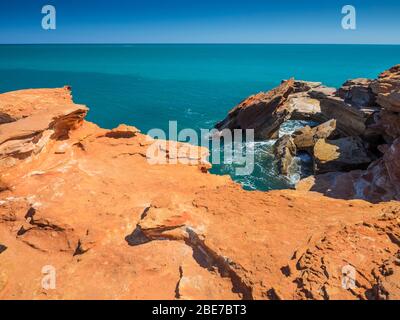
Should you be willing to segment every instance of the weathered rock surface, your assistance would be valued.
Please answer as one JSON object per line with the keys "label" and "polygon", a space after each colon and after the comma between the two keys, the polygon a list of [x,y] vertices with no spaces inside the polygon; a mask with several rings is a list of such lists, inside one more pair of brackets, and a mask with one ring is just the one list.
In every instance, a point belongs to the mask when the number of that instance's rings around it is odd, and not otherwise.
{"label": "weathered rock surface", "polygon": [[[400,272],[396,263],[400,247],[399,202],[373,204],[358,200],[348,201],[329,198],[317,193],[297,191],[247,192],[227,177],[207,174],[204,149],[178,144],[191,152],[173,152],[176,143],[156,144],[159,155],[148,152],[154,141],[133,127],[121,126],[113,130],[105,130],[76,116],[70,117],[71,111],[86,112],[84,107],[61,103],[68,99],[69,92],[53,96],[50,91],[29,91],[36,96],[38,104],[47,99],[50,109],[71,120],[62,135],[52,134],[43,148],[25,158],[6,153],[0,166],[0,180],[3,186],[0,192],[0,299],[383,299],[395,299],[399,297],[398,279]],[[342,287],[342,268],[352,264],[357,270],[356,288],[348,291]],[[28,115],[14,122],[28,120],[35,133],[50,130],[52,123],[65,124],[49,116],[47,125],[40,119]],[[49,266],[56,269],[56,286],[54,290],[43,289],[42,281]],[[168,159],[187,158],[187,164],[151,164],[155,155]],[[387,150],[387,164],[396,158],[397,148]],[[17,99],[28,94],[22,91],[11,94]],[[12,100],[8,100],[9,109],[13,109]],[[12,123],[0,125],[1,130]],[[41,125],[34,126],[32,118]],[[5,160],[11,158],[12,166]]]}
{"label": "weathered rock surface", "polygon": [[399,194],[400,190],[400,138],[398,138],[390,147],[383,157],[383,160],[389,176],[389,178],[398,194]]}
{"label": "weathered rock surface", "polygon": [[[340,89],[326,87],[317,82],[312,82],[293,80],[284,81],[280,86],[266,93],[260,93],[247,99],[230,111],[226,119],[216,125],[217,130],[230,129],[254,129],[256,138],[261,140],[275,138],[280,127],[286,120],[308,120],[322,123],[334,119],[337,123],[337,130],[344,136],[370,135],[367,129],[368,122],[372,116],[379,108],[375,105],[372,90],[368,86],[368,80],[357,79],[353,81],[346,82],[344,86]],[[367,105],[361,105],[364,101]]]}
{"label": "weathered rock surface", "polygon": [[372,80],[363,78],[355,79],[346,81],[341,88],[338,89],[337,93],[345,102],[350,104],[358,108],[367,108],[374,107],[376,98],[372,91],[371,86]]}
{"label": "weathered rock surface", "polygon": [[335,171],[348,171],[368,166],[374,159],[369,154],[362,140],[356,137],[346,137],[335,140],[329,140],[321,139],[317,141],[314,147],[313,153],[315,165],[315,172],[320,173]]}
{"label": "weathered rock surface", "polygon": [[[278,131],[283,122],[290,120],[307,120],[319,123],[315,128],[306,126],[288,137],[283,137],[276,142],[275,153],[279,172],[286,176],[298,151],[307,151],[314,160],[314,173],[319,176],[305,179],[298,188],[319,191],[331,196],[350,198],[354,197],[372,201],[399,199],[398,187],[393,187],[398,175],[398,164],[392,155],[396,153],[397,147],[395,143],[400,136],[400,66],[398,65],[384,72],[375,80],[361,78],[346,81],[340,89],[325,87],[321,83],[295,80],[284,81],[280,86],[266,93],[260,93],[247,99],[231,111],[226,119],[217,125],[217,129],[254,129],[256,139],[279,138]],[[353,170],[365,170],[351,172]],[[342,184],[345,180],[347,185]],[[323,175],[328,172],[332,174]]]}
{"label": "weathered rock surface", "polygon": [[399,66],[395,66],[387,71],[383,72],[377,80],[373,80],[369,85],[375,96],[376,103],[379,104],[379,112],[376,112],[373,116],[374,121],[368,125],[369,129],[381,135],[381,145],[377,145],[377,149],[384,155],[381,158],[371,163],[366,170],[358,170],[346,173],[342,172],[335,172],[319,175],[305,179],[296,187],[300,190],[310,190],[317,191],[329,196],[345,199],[352,199],[356,198],[363,199],[374,202],[387,201],[393,199],[400,199],[399,187],[400,165],[400,148],[399,144],[400,138],[400,115],[395,111],[400,102],[400,98],[397,94],[400,85]]}
{"label": "weathered rock surface", "polygon": [[216,128],[221,131],[225,129],[240,129],[244,130],[249,129],[254,129],[256,139],[269,139],[275,137],[280,125],[290,117],[290,113],[285,106],[284,102],[285,102],[290,93],[294,92],[294,80],[289,80],[283,82],[280,86],[266,93],[260,93],[250,97],[245,100],[229,112],[228,116],[221,122],[216,125]]}
{"label": "weathered rock surface", "polygon": [[336,121],[334,119],[317,126],[313,128],[306,126],[294,132],[292,136],[295,145],[298,150],[308,150],[313,149],[317,141],[321,139],[327,139],[331,137],[334,133],[336,129]]}
{"label": "weathered rock surface", "polygon": [[400,65],[397,65],[381,74],[378,79],[374,81],[371,85],[372,90],[377,96],[377,103],[381,106],[387,110],[395,112],[400,112]]}
{"label": "weathered rock surface", "polygon": [[[231,281],[235,292],[248,299],[377,299],[381,297],[374,293],[377,277],[385,279],[391,275],[374,274],[385,262],[392,268],[399,249],[397,240],[399,236],[398,213],[398,206],[394,204],[385,208],[378,215],[367,213],[374,207],[357,201],[347,203],[343,201],[328,200],[317,195],[291,192],[278,192],[250,194],[235,188],[221,187],[215,190],[205,190],[197,194],[192,204],[198,209],[190,210],[184,204],[177,207],[170,204],[166,210],[157,205],[150,207],[145,216],[138,224],[134,233],[149,243],[162,239],[183,242],[192,248],[197,259],[209,270],[214,270]],[[342,269],[350,264],[360,271],[356,291],[344,290],[342,286]],[[224,208],[232,214],[225,217],[218,204],[229,195],[241,201],[227,201]],[[235,224],[235,228],[229,228],[219,233],[222,219],[226,219],[225,224]],[[386,298],[397,296],[398,289],[395,285]],[[228,239],[236,236],[237,240],[232,248],[228,244]],[[264,228],[248,228],[252,221]],[[240,223],[234,222],[240,214]],[[269,203],[267,209],[262,203]],[[201,228],[198,221],[202,221]],[[394,274],[400,271],[396,269]]]}
{"label": "weathered rock surface", "polygon": [[297,149],[295,143],[290,135],[285,135],[276,141],[274,146],[274,150],[275,156],[278,160],[277,166],[280,173],[281,174],[286,176],[290,174],[294,161],[295,155],[296,157]]}
{"label": "weathered rock surface", "polygon": [[[7,165],[12,165],[16,163],[16,159],[26,158],[41,151],[51,139],[67,139],[69,131],[75,128],[81,124],[88,110],[84,105],[78,105],[73,103],[69,87],[59,89],[50,89],[30,90],[1,94],[0,97],[0,112],[7,115],[13,121],[0,125],[0,163]],[[57,100],[57,104],[53,103]]]}
{"label": "weathered rock surface", "polygon": [[367,170],[359,170],[348,172],[334,172],[322,174],[304,179],[297,185],[297,189],[304,191],[306,190],[319,192],[331,197],[343,199],[365,199],[374,203],[393,200],[393,199],[400,200],[400,173],[399,163],[400,149],[400,142],[396,141],[388,150],[385,154],[383,158],[375,161],[369,166]]}
{"label": "weathered rock surface", "polygon": [[302,120],[309,121],[322,122],[326,121],[326,119],[321,112],[321,105],[319,100],[311,98],[308,93],[304,92],[296,93],[289,96],[286,104],[289,111],[291,113],[290,120]]}
{"label": "weathered rock surface", "polygon": [[400,114],[391,111],[385,110],[380,111],[375,117],[375,122],[372,126],[375,130],[379,130],[383,136],[388,143],[392,143],[395,138],[400,137]]}
{"label": "weathered rock surface", "polygon": [[319,101],[321,111],[319,117],[311,120],[317,120],[322,119],[326,121],[333,119],[337,120],[337,129],[343,136],[357,136],[366,134],[367,122],[375,110],[376,109],[362,108],[357,108],[345,102],[343,99],[336,95],[336,89],[333,89],[321,87],[322,88],[315,88],[309,92],[310,97]]}
{"label": "weathered rock surface", "polygon": [[44,113],[48,111],[53,112],[55,107],[54,102],[56,99],[60,105],[72,105],[71,88],[67,86],[63,88],[51,89],[39,89],[23,90],[5,93],[1,95],[0,104],[0,113],[5,120],[1,122],[1,124],[15,121],[23,118],[30,117],[38,113]]}

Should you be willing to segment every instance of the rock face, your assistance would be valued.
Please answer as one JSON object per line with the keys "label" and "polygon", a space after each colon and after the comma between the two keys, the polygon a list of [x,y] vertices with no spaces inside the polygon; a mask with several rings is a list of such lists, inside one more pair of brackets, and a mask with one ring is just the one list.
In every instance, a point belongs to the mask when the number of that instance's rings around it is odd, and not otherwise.
{"label": "rock face", "polygon": [[378,79],[374,81],[371,85],[372,90],[377,96],[377,103],[384,108],[389,111],[396,112],[400,112],[400,65],[397,65],[387,71],[383,72]]}
{"label": "rock face", "polygon": [[[398,299],[400,291],[397,280],[400,273],[398,263],[400,231],[398,202],[374,204],[358,200],[348,201],[328,198],[317,193],[297,191],[247,192],[228,178],[207,173],[205,150],[183,144],[178,145],[191,152],[174,152],[177,143],[157,143],[134,127],[122,125],[110,131],[81,119],[88,109],[72,103],[69,90],[59,89],[22,91],[0,95],[0,105],[7,105],[8,110],[17,110],[16,105],[25,105],[20,101],[33,94],[29,109],[38,110],[46,103],[48,117],[38,117],[26,113],[21,118],[8,111],[14,121],[0,124],[0,133],[13,137],[16,150],[26,145],[26,135],[13,134],[10,125],[18,132],[23,127],[17,122],[24,121],[32,134],[41,136],[45,131],[53,131],[41,148],[22,157],[4,151],[0,175],[0,299],[320,299]],[[349,265],[357,268],[357,280],[352,291],[342,288],[343,268]],[[391,171],[397,166],[398,153],[396,144],[387,151],[385,160]],[[152,164],[156,155],[170,159],[187,157],[188,163]],[[49,270],[56,270],[56,285],[53,290],[41,284],[49,275]],[[157,153],[149,153],[149,146],[156,146]],[[37,146],[36,138],[30,142]],[[389,179],[399,179],[396,174]]]}
{"label": "rock face", "polygon": [[[255,136],[259,139],[278,138],[279,125],[288,120],[308,120],[319,124],[314,127],[305,126],[291,135],[279,138],[275,146],[275,155],[279,172],[286,176],[295,156],[300,151],[307,151],[314,160],[314,172],[316,176],[305,179],[296,187],[300,190],[308,190],[317,191],[333,197],[348,199],[357,198],[375,202],[400,199],[398,187],[399,167],[400,160],[396,160],[400,135],[400,64],[380,74],[376,80],[360,78],[346,81],[340,89],[325,87],[321,83],[293,80],[283,82],[281,86],[267,93],[260,93],[255,97],[268,97],[268,107],[251,97],[231,111],[229,115],[217,128],[231,129],[240,128],[251,128],[255,130]],[[241,115],[247,120],[246,126],[238,125]]]}
{"label": "rock face", "polygon": [[268,139],[276,136],[277,131],[282,123],[287,120],[290,115],[284,103],[289,95],[294,91],[294,80],[289,80],[283,82],[280,86],[266,93],[260,93],[250,97],[245,100],[232,110],[229,113],[226,119],[216,125],[216,128],[221,131],[225,129],[233,130],[234,129],[254,129],[256,139]]}
{"label": "rock face", "polygon": [[[348,172],[335,172],[323,174],[308,178],[301,182],[297,187],[300,190],[308,190],[317,191],[332,197],[347,199],[359,198],[374,202],[386,201],[394,199],[399,200],[400,198],[399,180],[400,172],[400,148],[399,144],[400,138],[400,118],[396,108],[400,103],[400,98],[398,94],[400,83],[399,70],[399,66],[395,66],[389,70],[382,73],[377,80],[370,81],[370,89],[374,93],[376,102],[379,104],[378,111],[373,116],[374,121],[368,124],[368,129],[372,130],[381,135],[380,140],[382,144],[377,146],[377,150],[381,153],[379,159],[372,162],[366,170],[359,170]],[[356,159],[359,155],[354,155]]]}
{"label": "rock face", "polygon": [[373,126],[374,128],[379,130],[383,134],[384,138],[388,143],[392,143],[394,139],[400,136],[400,114],[386,110],[382,110],[378,115],[377,113],[376,117],[375,122]]}
{"label": "rock face", "polygon": [[396,191],[397,194],[400,194],[400,142],[400,138],[399,138],[395,140],[395,141],[388,150],[385,154],[383,158],[384,164],[387,170],[388,175],[391,183]]}
{"label": "rock face", "polygon": [[324,87],[321,83],[290,80],[284,82],[278,87],[266,93],[260,93],[247,99],[230,111],[226,119],[216,125],[217,130],[230,129],[254,129],[256,138],[261,140],[266,139],[276,138],[280,127],[286,120],[308,120],[320,123],[335,119],[338,132],[345,136],[354,136],[367,134],[367,123],[373,113],[377,110],[377,106],[371,106],[373,99],[368,100],[369,105],[361,107],[358,105],[367,98],[360,93],[361,84],[347,84],[341,92],[343,96],[348,96],[346,100],[342,98],[335,88]]}
{"label": "rock face", "polygon": [[[53,112],[55,107],[54,102],[56,99],[60,105],[73,105],[71,95],[71,88],[67,86],[66,87],[57,89],[37,89],[16,91],[2,94],[0,101],[0,113],[4,120],[1,124],[15,121],[24,118],[32,116],[39,113],[44,113],[47,111]],[[75,107],[79,107],[76,104]]]}
{"label": "rock face", "polygon": [[[0,95],[0,113],[9,120],[2,123],[0,130],[0,163],[4,163],[4,165],[14,165],[17,159],[25,158],[38,153],[42,150],[51,139],[67,139],[69,131],[75,128],[81,124],[88,110],[85,106],[79,105],[73,103],[69,87],[60,89],[48,90],[47,89],[37,90],[30,90],[8,93]],[[54,104],[55,99],[58,103]]]}
{"label": "rock face", "polygon": [[369,154],[361,139],[354,137],[347,137],[334,140],[329,140],[321,139],[317,141],[314,147],[313,154],[315,165],[315,172],[320,173],[339,171],[349,171],[368,166],[374,159]]}
{"label": "rock face", "polygon": [[372,91],[371,86],[372,80],[363,78],[358,78],[360,79],[355,79],[345,82],[341,88],[337,92],[338,96],[342,98],[345,102],[350,104],[358,108],[367,108],[374,107],[376,98]]}
{"label": "rock face", "polygon": [[308,150],[313,149],[317,141],[321,139],[327,139],[331,137],[334,133],[336,129],[336,120],[333,119],[329,121],[317,126],[313,128],[306,126],[300,129],[293,133],[293,137],[294,143],[298,150]]}
{"label": "rock face", "polygon": [[[299,151],[306,151],[314,155],[315,145],[319,140],[326,139],[332,136],[336,129],[336,120],[331,120],[313,128],[306,126],[298,130],[291,135],[285,135],[278,139],[274,145],[274,152],[277,163],[278,172],[283,175],[287,176],[295,171],[295,158]],[[319,166],[316,170],[320,170],[323,166],[321,160]],[[324,163],[329,163],[329,160],[325,158]],[[323,152],[322,147],[316,150]],[[325,165],[326,169],[330,165]]]}
{"label": "rock face", "polygon": [[295,143],[290,135],[284,135],[282,138],[278,139],[274,146],[274,151],[275,155],[278,160],[278,169],[281,174],[287,176],[290,172],[293,165],[295,156],[296,156],[297,150]]}
{"label": "rock face", "polygon": [[334,118],[337,122],[337,130],[344,136],[357,136],[366,134],[367,122],[375,110],[370,108],[357,108],[351,105],[338,96],[335,89],[328,88],[329,90],[323,87],[319,88],[315,88],[309,92],[309,96],[319,101],[321,111],[319,117],[311,120],[315,120],[320,123],[322,118],[325,122]]}

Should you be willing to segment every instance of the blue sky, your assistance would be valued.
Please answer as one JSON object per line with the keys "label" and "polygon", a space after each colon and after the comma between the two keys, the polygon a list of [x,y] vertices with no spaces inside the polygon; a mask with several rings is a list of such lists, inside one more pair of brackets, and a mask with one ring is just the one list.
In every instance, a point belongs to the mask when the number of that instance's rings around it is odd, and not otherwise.
{"label": "blue sky", "polygon": [[[271,0],[118,0],[111,1],[90,0],[9,0],[0,2],[0,43],[355,43],[400,44],[400,0],[350,0],[346,1],[334,0],[287,0],[283,1]],[[41,7],[47,4],[55,5],[57,12],[57,29],[45,31],[41,27]],[[357,9],[357,30],[345,30],[341,28],[341,8],[349,3]]]}

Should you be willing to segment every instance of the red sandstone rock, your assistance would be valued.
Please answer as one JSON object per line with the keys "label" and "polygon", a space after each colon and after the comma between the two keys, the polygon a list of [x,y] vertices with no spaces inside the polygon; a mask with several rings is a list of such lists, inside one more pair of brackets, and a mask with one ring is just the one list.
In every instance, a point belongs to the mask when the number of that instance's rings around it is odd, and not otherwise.
{"label": "red sandstone rock", "polygon": [[291,172],[291,168],[294,163],[294,158],[297,152],[297,149],[292,137],[289,135],[285,135],[276,141],[274,148],[274,154],[277,160],[278,172],[283,175],[288,176]]}
{"label": "red sandstone rock", "polygon": [[294,80],[289,80],[284,82],[278,87],[266,93],[260,93],[246,99],[233,109],[230,111],[226,119],[216,125],[217,130],[232,129],[255,129],[255,137],[258,139],[268,139],[274,137],[279,129],[280,125],[290,117],[290,113],[287,109],[284,103],[289,95],[289,94],[294,92]]}
{"label": "red sandstone rock", "polygon": [[346,81],[341,88],[338,89],[337,94],[348,103],[358,108],[367,108],[374,107],[375,103],[375,96],[372,91],[370,87],[372,80],[363,78],[355,79]]}
{"label": "red sandstone rock", "polygon": [[[231,129],[254,129],[256,139],[266,139],[277,138],[279,128],[286,120],[310,120],[319,123],[323,123],[333,119],[337,122],[337,131],[344,136],[355,136],[368,134],[367,127],[368,120],[372,117],[373,113],[379,110],[373,103],[373,98],[369,100],[359,92],[362,85],[360,78],[357,82],[349,83],[338,93],[336,89],[323,86],[319,83],[303,81],[296,81],[292,79],[284,82],[279,86],[268,92],[264,92],[251,96],[230,111],[227,117],[216,125],[217,130]],[[363,100],[368,100],[368,105],[360,106]],[[372,94],[369,88],[367,94]],[[350,98],[345,99],[349,94]],[[348,94],[344,92],[353,92]]]}
{"label": "red sandstone rock", "polygon": [[[146,151],[153,141],[131,127],[120,127],[110,131],[80,119],[86,108],[65,103],[70,93],[63,89],[64,94],[54,94],[49,91],[28,91],[36,97],[29,108],[36,110],[40,101],[47,101],[47,108],[61,113],[61,123],[50,117],[37,119],[34,114],[25,118],[34,134],[50,130],[60,123],[65,135],[50,135],[43,147],[25,157],[4,153],[4,159],[13,159],[1,163],[0,180],[7,188],[0,188],[0,299],[295,299],[357,299],[398,298],[400,290],[396,281],[400,272],[397,264],[400,234],[398,202],[374,204],[358,200],[349,201],[327,198],[317,193],[296,191],[246,192],[227,177],[205,174],[201,168],[204,150],[199,150],[197,160],[200,165],[168,164],[150,165]],[[354,291],[342,288],[341,268],[350,264],[357,269],[359,277]],[[55,290],[45,290],[41,285],[43,266],[56,267],[57,281]],[[13,110],[11,97],[27,99],[28,93],[23,91],[0,96],[0,105],[5,98],[9,109]],[[391,170],[398,167],[390,161],[397,156],[397,143],[385,158]],[[0,131],[12,136],[11,123],[18,129],[20,120],[0,126]],[[161,145],[160,150],[169,157],[174,144]],[[18,136],[23,147],[27,142]],[[78,118],[73,110],[79,110]]]}
{"label": "red sandstone rock", "polygon": [[313,148],[316,142],[320,139],[327,139],[331,137],[334,133],[336,129],[336,121],[334,119],[317,126],[313,128],[306,126],[294,132],[292,136],[295,144],[298,150],[308,150]]}
{"label": "red sandstone rock", "polygon": [[379,130],[384,136],[387,141],[391,143],[395,139],[400,136],[400,115],[394,112],[386,110],[382,110],[382,111],[375,115],[375,123],[371,127],[376,130]]}
{"label": "red sandstone rock", "polygon": [[[395,66],[387,71],[383,72],[378,79],[373,81],[370,85],[373,91],[377,96],[376,101],[383,107],[379,112],[374,115],[375,122],[369,126],[373,130],[377,130],[388,143],[376,147],[382,153],[384,153],[383,157],[371,163],[367,169],[363,171],[360,170],[347,173],[337,172],[319,175],[305,179],[296,187],[300,190],[308,190],[317,191],[329,196],[346,199],[358,198],[374,202],[386,201],[395,199],[400,200],[400,122],[400,118],[398,113],[396,107],[400,102],[398,94],[398,90],[400,86],[399,66]],[[354,156],[355,159],[362,153],[358,152]]]}
{"label": "red sandstone rock", "polygon": [[314,144],[313,153],[315,168],[315,172],[320,173],[339,171],[350,171],[362,167],[366,167],[374,160],[368,152],[362,140],[357,137],[347,137],[334,140],[320,139]]}
{"label": "red sandstone rock", "polygon": [[386,71],[381,74],[378,79],[374,81],[371,85],[372,90],[377,96],[377,103],[381,106],[387,110],[395,112],[400,112],[400,65],[397,65]]}
{"label": "red sandstone rock", "polygon": [[45,147],[50,140],[68,138],[69,131],[78,127],[83,121],[88,109],[84,105],[73,104],[69,89],[64,88],[62,89],[44,89],[20,91],[2,94],[0,96],[0,112],[11,118],[13,121],[0,125],[0,162],[4,165],[14,165],[17,159],[25,158],[38,153]]}

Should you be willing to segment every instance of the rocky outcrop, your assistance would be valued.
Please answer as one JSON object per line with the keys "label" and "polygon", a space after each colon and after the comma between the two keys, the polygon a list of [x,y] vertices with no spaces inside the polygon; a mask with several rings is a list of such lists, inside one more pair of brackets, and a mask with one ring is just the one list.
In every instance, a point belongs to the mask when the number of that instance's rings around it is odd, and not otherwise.
{"label": "rocky outcrop", "polygon": [[320,118],[326,121],[333,119],[337,120],[337,130],[344,136],[350,136],[367,135],[367,122],[376,110],[376,108],[363,108],[355,107],[347,102],[337,95],[336,89],[320,87],[322,88],[315,88],[308,93],[310,97],[319,101],[321,111],[318,118],[313,118],[314,121],[321,122]]}
{"label": "rocky outcrop", "polygon": [[373,203],[383,202],[393,200],[400,200],[399,177],[398,159],[400,152],[399,142],[396,141],[385,154],[382,158],[377,160],[370,164],[366,170],[359,170],[347,172],[332,172],[325,174],[316,175],[302,180],[297,186],[297,190],[306,191],[316,191],[331,197],[343,199],[365,199]]}
{"label": "rocky outcrop", "polygon": [[376,99],[378,104],[384,108],[389,111],[396,112],[400,112],[400,65],[397,65],[381,74],[378,79],[371,84],[371,88],[374,93],[377,97]]}
{"label": "rocky outcrop", "polygon": [[53,101],[57,101],[60,107],[68,105],[73,106],[72,100],[71,89],[68,85],[63,88],[49,89],[33,89],[10,92],[1,94],[0,105],[0,113],[6,120],[2,122],[2,124],[16,121],[24,118],[31,117],[39,113],[54,112],[55,105]]}
{"label": "rocky outcrop", "polygon": [[[275,149],[276,162],[280,173],[287,175],[288,168],[299,151],[307,151],[314,159],[314,173],[319,176],[307,179],[299,185],[299,189],[309,189],[340,197],[344,195],[374,201],[381,199],[398,199],[397,188],[392,187],[398,169],[396,160],[391,156],[397,148],[395,142],[400,136],[400,66],[396,66],[384,72],[376,80],[360,78],[346,81],[340,89],[326,87],[317,82],[290,80],[290,90],[286,90],[289,82],[285,81],[281,86],[267,93],[261,93],[256,96],[266,96],[273,100],[277,98],[278,104],[268,104],[268,112],[256,112],[257,109],[266,110],[262,105],[252,103],[252,97],[231,111],[222,128],[227,129],[242,128],[236,120],[239,114],[249,121],[245,127],[255,129],[255,136],[259,139],[279,138],[277,136],[280,125],[287,120],[306,120],[318,123],[314,128],[306,126],[288,137],[283,137],[277,141]],[[345,192],[331,186],[344,179],[350,184]],[[281,90],[285,92],[284,99],[280,98]],[[360,173],[352,170],[365,170]],[[389,173],[388,160],[391,164]],[[329,171],[333,174],[323,175]],[[259,134],[268,131],[267,135]],[[369,186],[364,190],[365,183]],[[310,186],[311,181],[314,185]]]}
{"label": "rocky outcrop", "polygon": [[320,83],[294,80],[285,81],[278,87],[266,93],[260,93],[247,99],[230,111],[226,119],[216,125],[217,130],[230,129],[254,129],[256,139],[262,140],[276,138],[280,127],[286,120],[307,120],[322,123],[334,119],[336,120],[337,131],[344,136],[368,135],[367,125],[374,112],[378,110],[377,106],[373,104],[373,99],[367,100],[369,104],[361,107],[359,104],[367,98],[360,93],[362,86],[359,82],[347,83],[338,91],[334,88],[325,87]]}
{"label": "rocky outcrop", "polygon": [[287,176],[291,173],[294,162],[295,157],[297,152],[296,144],[295,143],[290,135],[285,135],[276,141],[274,148],[274,152],[275,156],[278,160],[277,166],[280,174]]}
{"label": "rocky outcrop", "polygon": [[306,126],[294,132],[292,136],[295,144],[298,150],[302,150],[307,151],[313,149],[317,141],[321,139],[327,139],[333,136],[336,130],[336,120],[333,119],[329,121],[317,126],[313,128]]}
{"label": "rocky outcrop", "polygon": [[372,124],[373,128],[380,131],[385,141],[391,144],[395,138],[400,137],[400,114],[386,110],[382,110],[382,111],[375,115],[375,121],[373,125]]}
{"label": "rocky outcrop", "polygon": [[[398,244],[399,236],[396,226],[398,222],[398,210],[389,210],[377,218],[341,228],[334,228],[320,237],[313,238],[307,246],[299,252],[296,267],[297,276],[295,281],[299,286],[296,292],[297,297],[321,300],[332,299],[350,299],[354,298],[365,300],[396,300],[400,298],[397,291],[400,287],[398,283],[400,269]],[[387,250],[385,254],[380,254],[378,248],[387,245]],[[342,267],[340,261],[349,261],[348,265]],[[354,250],[345,249],[353,246]],[[342,287],[346,287],[349,289],[344,291]],[[392,232],[392,228],[397,231]],[[332,254],[327,254],[328,250]]]}
{"label": "rocky outcrop", "polygon": [[289,80],[283,82],[280,86],[266,93],[260,93],[250,97],[245,100],[229,112],[228,116],[222,121],[216,125],[216,128],[221,131],[225,129],[231,129],[229,130],[240,129],[244,130],[249,129],[254,129],[256,139],[268,139],[275,137],[280,125],[290,117],[290,113],[285,106],[287,98],[294,90],[294,80]]}
{"label": "rocky outcrop", "polygon": [[[71,105],[69,91],[62,89],[49,90],[28,91],[37,98],[30,106],[34,111],[46,101],[50,115],[57,111],[60,117],[36,118],[34,114],[0,126],[0,132],[21,120],[27,121],[35,133],[50,130],[57,132],[58,123],[64,134],[52,134],[42,150],[20,158],[5,152],[0,168],[0,299],[288,299],[396,299],[400,291],[396,283],[399,273],[397,265],[400,230],[398,220],[400,207],[398,202],[374,204],[358,200],[346,201],[326,197],[318,193],[288,190],[268,192],[247,192],[227,177],[208,174],[205,164],[205,150],[184,144],[153,140],[133,127],[123,125],[109,131],[75,116],[75,112],[86,112],[86,108]],[[350,264],[357,269],[356,288],[351,290],[342,287],[342,268]],[[0,105],[6,96],[9,110],[13,110],[11,95],[18,102],[19,96],[27,100],[28,92],[22,91],[0,96]],[[56,287],[51,290],[41,285],[49,270],[56,270]],[[171,160],[186,158],[188,162],[153,163],[152,155]],[[388,149],[386,157],[388,166],[397,156],[397,144]],[[177,153],[175,147],[191,151]],[[148,153],[150,146],[155,146],[154,153]]]}
{"label": "rocky outcrop", "polygon": [[[213,191],[203,191],[197,194],[193,204],[196,209],[189,210],[185,205],[175,206],[169,203],[151,205],[136,227],[129,240],[133,246],[140,246],[161,239],[186,243],[190,247],[200,263],[209,270],[213,270],[230,281],[233,290],[246,299],[383,299],[376,289],[377,283],[387,281],[387,285],[381,284],[381,290],[385,292],[385,299],[396,298],[400,287],[391,285],[400,271],[396,266],[399,247],[397,240],[400,235],[397,220],[400,208],[396,205],[384,208],[379,214],[369,214],[371,207],[362,202],[352,202],[342,207],[346,202],[331,200],[326,202],[316,194],[308,194],[305,202],[304,194],[289,192],[256,193],[252,195],[237,189],[223,187]],[[349,266],[353,266],[357,274],[356,284],[349,290],[344,289],[343,284],[344,276],[342,272]],[[237,202],[227,202],[225,208],[231,212],[231,217],[223,216],[218,203],[229,194],[241,200]],[[233,223],[242,209],[253,214],[243,215],[239,223],[235,223],[235,228],[226,230],[223,234],[218,232],[219,226]],[[286,205],[304,211],[295,218],[291,210],[285,211]],[[235,235],[239,237],[234,247],[230,247],[227,240]],[[268,214],[263,213],[263,206],[260,201],[269,201]],[[193,277],[179,281],[179,293],[182,282],[186,287]],[[259,228],[249,228],[249,220],[256,220]],[[394,271],[386,274],[383,270],[384,266]],[[196,297],[196,290],[191,289],[191,297]],[[297,241],[307,234],[307,241]],[[182,274],[191,273],[182,268]],[[292,222],[287,226],[287,218]],[[363,218],[358,214],[364,211]],[[259,267],[253,268],[255,262]],[[280,194],[281,200],[275,197]],[[320,213],[315,212],[318,206]],[[380,250],[383,246],[387,250]]]}
{"label": "rocky outcrop", "polygon": [[362,140],[357,137],[347,137],[334,140],[319,139],[316,143],[313,150],[313,154],[315,169],[314,167],[316,173],[321,173],[339,171],[349,171],[361,168],[365,168],[374,160],[369,153]]}
{"label": "rocky outcrop", "polygon": [[[45,147],[50,140],[54,140],[67,139],[69,131],[78,127],[83,121],[88,109],[82,105],[73,104],[69,87],[53,90],[51,89],[31,90],[2,94],[0,96],[0,112],[7,115],[11,120],[1,125],[0,130],[0,163],[2,162],[6,165],[14,165],[17,159],[25,158],[38,153]],[[58,104],[54,104],[53,99],[58,101]],[[47,97],[42,100],[41,97]]]}
{"label": "rocky outcrop", "polygon": [[372,80],[363,78],[359,78],[357,79],[348,80],[348,81],[344,83],[342,87],[338,89],[337,94],[340,97],[347,103],[357,108],[363,109],[364,108],[370,108],[375,106],[376,98],[372,90],[371,86]]}
{"label": "rocky outcrop", "polygon": [[[379,106],[378,111],[373,116],[373,121],[367,126],[370,130],[380,134],[380,138],[375,141],[379,159],[371,162],[367,169],[348,172],[335,172],[314,176],[301,181],[297,187],[300,190],[308,190],[317,191],[330,196],[345,199],[355,199],[353,198],[365,199],[372,202],[377,202],[386,201],[394,199],[399,200],[400,198],[399,188],[400,164],[399,160],[400,122],[399,114],[395,111],[397,107],[398,90],[400,81],[398,65],[381,74],[378,79],[370,82],[370,89],[374,93],[376,102]],[[355,160],[358,156],[358,151],[354,156]]]}

